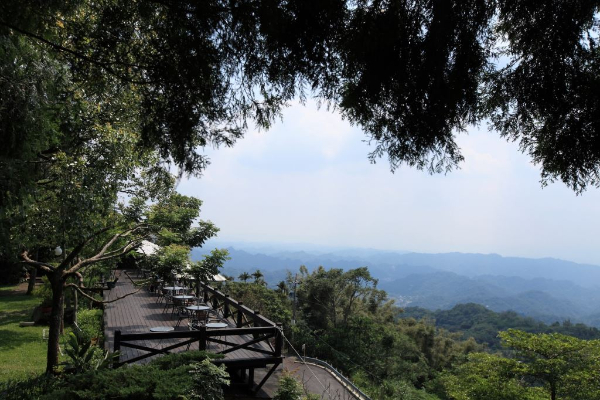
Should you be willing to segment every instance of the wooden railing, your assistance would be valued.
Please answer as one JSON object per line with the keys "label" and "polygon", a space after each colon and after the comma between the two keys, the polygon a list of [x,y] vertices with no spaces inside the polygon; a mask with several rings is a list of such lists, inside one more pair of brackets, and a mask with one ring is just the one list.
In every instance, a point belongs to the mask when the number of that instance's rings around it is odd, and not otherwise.
{"label": "wooden railing", "polygon": [[241,328],[248,326],[260,327],[261,326],[276,326],[277,324],[262,315],[259,311],[255,311],[243,305],[243,302],[234,300],[227,295],[212,287],[200,281],[199,286],[202,291],[202,295],[205,303],[210,304],[214,310],[219,310],[222,314],[224,318],[232,318],[235,323],[236,327]]}
{"label": "wooden railing", "polygon": [[[124,334],[119,330],[115,331],[114,346],[114,352],[119,351],[123,348],[131,348],[147,352],[139,356],[125,360],[117,359],[117,366],[133,363],[158,354],[170,354],[172,350],[185,346],[194,346],[193,348],[200,350],[207,350],[207,343],[215,343],[222,347],[213,353],[226,355],[237,350],[245,350],[257,354],[257,358],[280,358],[282,354],[283,340],[280,326],[243,328],[207,329],[202,325],[198,330],[165,332],[166,333],[144,333]],[[161,348],[145,346],[133,343],[146,340],[159,341],[167,339],[186,339],[169,346]]]}
{"label": "wooden railing", "polygon": [[[280,359],[282,354],[283,340],[280,323],[276,324],[256,311],[252,310],[218,290],[204,283],[199,283],[203,298],[205,303],[211,305],[213,310],[233,327],[221,329],[211,329],[201,326],[197,330],[154,333],[123,333],[119,330],[115,331],[114,344],[114,352],[119,351],[123,348],[131,348],[146,352],[130,359],[116,361],[118,365],[133,363],[158,354],[169,354],[174,350],[183,346],[195,348],[201,350],[207,350],[207,343],[213,343],[219,346],[219,350],[210,349],[215,353],[225,355],[244,349],[263,361],[265,358]],[[143,344],[134,343],[147,340],[160,342],[167,339],[185,339],[174,344],[161,348],[144,346]],[[251,364],[251,359],[234,356],[229,360],[220,362],[237,362],[244,361]]]}

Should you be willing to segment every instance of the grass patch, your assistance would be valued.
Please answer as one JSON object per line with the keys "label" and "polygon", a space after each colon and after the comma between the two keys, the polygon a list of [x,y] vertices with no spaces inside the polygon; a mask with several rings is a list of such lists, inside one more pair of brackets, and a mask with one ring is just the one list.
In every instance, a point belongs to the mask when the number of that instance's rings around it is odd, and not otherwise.
{"label": "grass patch", "polygon": [[46,364],[47,342],[42,339],[42,332],[48,326],[41,326],[19,327],[19,322],[31,320],[33,310],[40,302],[40,298],[13,292],[17,286],[0,286],[0,383],[13,379],[21,379],[44,372]]}

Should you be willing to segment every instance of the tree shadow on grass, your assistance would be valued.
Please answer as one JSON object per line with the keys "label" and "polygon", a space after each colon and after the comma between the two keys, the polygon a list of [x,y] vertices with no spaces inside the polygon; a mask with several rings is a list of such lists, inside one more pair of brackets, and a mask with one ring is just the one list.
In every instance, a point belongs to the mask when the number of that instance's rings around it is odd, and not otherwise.
{"label": "tree shadow on grass", "polygon": [[41,326],[25,327],[3,327],[0,328],[0,352],[8,351],[16,348],[20,348],[24,346],[27,346],[35,342],[42,342]]}
{"label": "tree shadow on grass", "polygon": [[23,321],[27,321],[31,320],[33,312],[32,308],[27,310],[17,310],[9,312],[3,312],[0,316],[0,329],[4,325],[13,323],[17,323]]}

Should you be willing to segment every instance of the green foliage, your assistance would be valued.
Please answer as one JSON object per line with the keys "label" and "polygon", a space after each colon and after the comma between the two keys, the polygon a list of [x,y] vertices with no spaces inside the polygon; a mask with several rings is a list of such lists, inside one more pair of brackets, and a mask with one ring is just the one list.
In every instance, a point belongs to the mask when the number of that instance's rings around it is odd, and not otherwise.
{"label": "green foliage", "polygon": [[455,371],[442,373],[439,379],[447,395],[456,400],[541,400],[547,398],[541,389],[529,387],[522,379],[522,369],[518,361],[488,354],[478,353],[469,355],[468,362],[458,367]]}
{"label": "green foliage", "polygon": [[41,300],[41,304],[44,306],[52,306],[52,289],[47,277],[44,276],[42,279],[42,285],[36,287],[33,292],[33,295]]}
{"label": "green foliage", "polygon": [[468,361],[455,369],[442,372],[437,381],[450,398],[458,400],[485,400],[524,399],[529,400],[554,399],[584,400],[600,399],[599,377],[600,357],[598,349],[598,341],[587,341],[559,334],[533,334],[512,329],[500,333],[503,345],[510,349],[515,357],[509,358],[487,354],[470,354]]}
{"label": "green foliage", "polygon": [[[505,138],[516,141],[541,166],[543,180],[560,179],[577,191],[598,183],[599,152],[594,144],[598,131],[598,4],[594,2],[477,1],[413,2],[324,1],[309,5],[292,2],[255,2],[232,8],[222,0],[200,5],[187,0],[173,4],[109,1],[55,2],[39,11],[36,1],[2,1],[0,10],[4,40],[26,42],[20,47],[7,49],[3,62],[10,78],[3,92],[10,93],[6,115],[16,114],[17,128],[27,128],[26,143],[39,143],[33,150],[46,150],[57,136],[53,127],[59,123],[61,114],[47,111],[45,91],[64,70],[90,97],[103,96],[101,105],[123,118],[105,119],[140,130],[139,149],[158,151],[162,160],[172,160],[186,173],[200,172],[209,161],[195,149],[209,145],[232,145],[242,136],[250,119],[265,128],[275,121],[284,106],[295,97],[305,98],[307,86],[316,96],[340,110],[343,116],[363,129],[375,144],[371,159],[387,156],[393,169],[403,164],[434,172],[449,171],[464,159],[455,141],[456,132],[487,119]],[[48,95],[50,106],[70,107],[72,102]],[[64,121],[87,119],[72,111]],[[9,130],[4,143],[15,142],[15,130]],[[12,51],[22,57],[14,64]],[[127,97],[127,108],[117,100]],[[16,65],[32,65],[22,70]],[[497,64],[498,56],[507,60]]]}
{"label": "green foliage", "polygon": [[108,398],[117,399],[132,399],[165,400],[177,398],[192,398],[202,392],[202,387],[206,386],[209,397],[198,397],[203,399],[218,400],[224,398],[219,393],[221,384],[226,384],[224,370],[211,364],[203,352],[190,352],[165,356],[144,366],[137,365],[119,368],[85,372],[77,375],[69,375],[53,390],[45,394],[41,399],[51,399],[62,398],[66,400],[84,399],[99,400]]}
{"label": "green foliage", "polygon": [[223,399],[223,386],[229,385],[230,382],[229,377],[224,365],[216,366],[211,363],[209,359],[206,359],[199,363],[190,364],[191,370],[188,372],[192,375],[195,386],[189,396],[194,399],[207,400],[216,400]]}
{"label": "green foliage", "polygon": [[103,334],[103,329],[102,325],[103,321],[103,311],[98,309],[94,310],[80,310],[77,315],[78,326],[82,330],[79,334],[83,340],[88,341],[94,338],[98,338],[100,343],[102,342]]}
{"label": "green foliage", "polygon": [[504,346],[514,349],[518,358],[522,361],[522,374],[543,383],[553,400],[557,396],[578,399],[585,399],[600,398],[600,391],[597,385],[600,366],[600,353],[599,348],[600,340],[587,341],[560,334],[532,334],[512,329],[499,334]]}
{"label": "green foliage", "polygon": [[322,266],[311,274],[303,273],[297,296],[305,317],[310,325],[315,329],[333,328],[347,323],[351,315],[361,314],[368,315],[376,314],[378,308],[382,307],[387,297],[386,293],[376,289],[377,280],[372,278],[367,268],[365,267],[350,270],[345,272],[340,269],[325,270]]}
{"label": "green foliage", "polygon": [[168,281],[172,280],[172,274],[181,273],[182,271],[189,262],[189,247],[187,246],[172,243],[159,249],[155,257],[153,257],[154,271],[160,277]]}
{"label": "green foliage", "polygon": [[291,302],[286,296],[269,289],[263,285],[258,285],[254,283],[226,282],[223,288],[224,292],[229,294],[233,298],[244,303],[244,305],[254,310],[258,310],[263,315],[274,322],[279,322],[284,323],[290,320],[292,315]]}
{"label": "green foliage", "polygon": [[311,274],[301,267],[302,280],[298,292],[298,306],[300,313],[297,325],[293,327],[295,347],[305,344],[308,355],[324,359],[341,371],[357,380],[360,386],[372,394],[373,398],[390,399],[404,398],[415,399],[436,399],[423,388],[442,371],[466,360],[466,355],[482,348],[473,340],[460,340],[460,335],[441,330],[426,321],[393,318],[398,311],[386,298],[386,293],[377,289],[366,267],[350,271],[317,269]]}
{"label": "green foliage", "polygon": [[114,360],[119,357],[117,353],[111,354],[107,351],[104,351],[98,347],[92,345],[91,341],[82,335],[72,332],[68,334],[65,350],[68,360],[64,364],[64,369],[65,373],[78,374],[88,371],[95,371],[105,369],[111,366]]}
{"label": "green foliage", "polygon": [[292,375],[289,371],[285,370],[284,371],[278,381],[278,388],[272,400],[301,400],[302,396],[302,389],[301,385]]}
{"label": "green foliage", "polygon": [[50,392],[58,386],[57,378],[44,374],[38,376],[21,380],[0,381],[0,397],[4,400],[30,400],[37,399],[44,394]]}
{"label": "green foliage", "polygon": [[187,272],[203,281],[210,281],[214,275],[218,274],[224,263],[230,259],[228,251],[225,249],[212,249],[209,255],[204,255],[202,260],[191,264],[191,268]]}
{"label": "green foliage", "polygon": [[492,311],[481,305],[473,303],[459,304],[449,310],[430,311],[422,308],[414,307],[406,307],[400,318],[424,318],[435,323],[435,326],[452,332],[461,332],[464,338],[473,337],[478,343],[485,344],[492,350],[501,350],[502,348],[498,332],[511,328],[531,333],[558,333],[575,337],[581,339],[600,339],[600,330],[580,323],[575,324],[568,321],[548,325],[528,317],[522,317],[513,311],[497,312]]}
{"label": "green foliage", "polygon": [[187,365],[204,361],[206,359],[210,360],[223,358],[225,356],[216,354],[193,350],[184,352],[171,354],[158,357],[152,360],[149,365],[161,370],[168,370],[177,368],[181,366]]}

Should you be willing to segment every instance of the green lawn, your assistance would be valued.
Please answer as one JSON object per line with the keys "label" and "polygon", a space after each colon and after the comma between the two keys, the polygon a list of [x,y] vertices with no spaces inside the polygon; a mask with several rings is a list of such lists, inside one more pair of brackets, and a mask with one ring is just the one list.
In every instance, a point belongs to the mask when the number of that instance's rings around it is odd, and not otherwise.
{"label": "green lawn", "polygon": [[24,378],[30,375],[37,375],[45,370],[46,361],[47,341],[43,340],[42,333],[48,326],[41,326],[19,327],[19,322],[31,320],[32,311],[40,302],[40,298],[21,294],[12,294],[11,292],[17,286],[0,286],[0,381]]}

